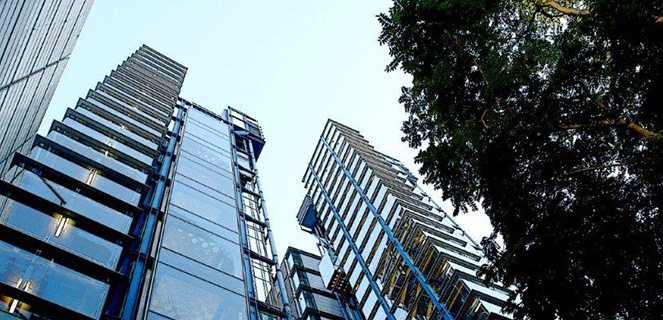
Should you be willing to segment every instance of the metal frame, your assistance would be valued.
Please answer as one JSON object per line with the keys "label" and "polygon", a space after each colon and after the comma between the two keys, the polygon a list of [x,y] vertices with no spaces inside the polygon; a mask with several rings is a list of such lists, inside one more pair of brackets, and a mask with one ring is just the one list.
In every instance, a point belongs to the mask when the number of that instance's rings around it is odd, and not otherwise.
{"label": "metal frame", "polygon": [[147,218],[144,224],[139,223],[133,231],[141,234],[136,260],[131,275],[131,281],[129,285],[125,302],[122,309],[121,318],[125,320],[129,320],[134,319],[139,307],[140,295],[142,288],[146,285],[145,281],[149,254],[155,233],[158,217],[167,185],[167,179],[170,171],[176,145],[180,138],[180,131],[182,126],[185,108],[179,102],[177,112],[173,120],[174,124],[170,137],[168,145],[163,156],[163,161],[156,177],[157,180],[153,190],[153,196],[149,204],[149,212],[147,212]]}
{"label": "metal frame", "polygon": [[345,225],[341,217],[334,206],[323,184],[312,165],[309,163],[309,169],[321,192],[324,197],[326,202],[338,223],[345,238],[356,257],[357,261],[362,269],[366,278],[367,278],[371,287],[387,316],[388,320],[397,320],[391,312],[391,308],[383,296],[379,287],[373,278],[372,274],[350,234]]}
{"label": "metal frame", "polygon": [[[320,139],[326,148],[346,177],[361,197],[365,204],[394,246],[396,250],[408,267],[414,274],[417,280],[441,316],[446,320],[454,320],[445,305],[439,301],[437,295],[427,282],[425,278],[404,249],[401,243],[396,239],[391,230],[370,200],[365,194],[362,189],[328,143],[321,134]],[[312,171],[313,169],[309,163],[309,167]],[[333,203],[329,205],[333,208]]]}

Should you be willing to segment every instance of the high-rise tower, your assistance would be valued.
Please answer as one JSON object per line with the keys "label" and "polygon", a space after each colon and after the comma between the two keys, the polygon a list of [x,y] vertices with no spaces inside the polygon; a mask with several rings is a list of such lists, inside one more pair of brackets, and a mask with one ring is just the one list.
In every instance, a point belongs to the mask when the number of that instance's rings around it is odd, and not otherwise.
{"label": "high-rise tower", "polygon": [[8,169],[12,154],[17,151],[26,152],[30,150],[33,139],[41,122],[94,0],[18,0],[9,0],[0,2],[0,175]]}
{"label": "high-rise tower", "polygon": [[414,319],[477,320],[510,318],[500,310],[511,292],[497,284],[485,284],[477,276],[477,270],[484,261],[481,249],[417,184],[417,179],[397,160],[375,150],[359,132],[329,119],[323,131],[303,179],[308,192],[298,214],[299,223],[306,230],[315,235],[326,252],[320,264],[320,272],[327,286],[343,296],[356,297],[366,319]]}
{"label": "high-rise tower", "polygon": [[[267,212],[260,185],[256,163],[266,141],[256,120],[233,108],[228,108],[217,114],[179,97],[187,68],[146,46],[142,46],[66,113],[63,121],[54,121],[46,138],[38,136],[28,155],[15,154],[0,186],[0,317],[28,317],[37,315],[50,319],[277,319],[289,315],[289,306],[282,292],[283,280],[277,261]],[[267,294],[276,289],[272,299]]]}

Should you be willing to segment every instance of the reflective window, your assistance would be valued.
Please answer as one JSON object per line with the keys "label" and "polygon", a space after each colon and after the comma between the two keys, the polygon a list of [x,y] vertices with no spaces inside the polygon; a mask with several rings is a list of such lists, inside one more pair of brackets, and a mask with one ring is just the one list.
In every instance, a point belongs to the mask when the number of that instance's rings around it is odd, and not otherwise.
{"label": "reflective window", "polygon": [[245,291],[244,282],[243,280],[216,269],[211,268],[186,257],[167,248],[163,247],[160,252],[159,261],[177,269],[217,285],[241,295],[244,295]]}
{"label": "reflective window", "polygon": [[194,121],[187,121],[185,128],[186,135],[192,135],[196,137],[213,145],[222,146],[229,146],[229,137],[216,131],[210,130]]}
{"label": "reflective window", "polygon": [[153,293],[151,299],[150,310],[171,318],[181,320],[197,320],[201,319],[220,320],[242,320],[247,319],[247,312],[245,298],[229,291],[160,263],[157,268]]}
{"label": "reflective window", "polygon": [[141,136],[131,131],[125,126],[121,126],[86,109],[79,107],[78,106],[75,110],[80,113],[97,122],[115,131],[120,134],[125,136],[152,149],[156,149],[158,144]]}
{"label": "reflective window", "polygon": [[[68,189],[48,180],[43,180],[35,174],[29,171],[23,171],[18,186],[25,190],[40,196],[84,216],[94,220],[116,230],[127,234],[133,219],[129,216],[121,213],[88,198],[72,190]],[[62,204],[61,200],[54,193],[54,191],[67,202]]]}
{"label": "reflective window", "polygon": [[30,157],[60,172],[80,181],[88,184],[103,191],[104,192],[133,205],[137,205],[140,198],[140,194],[116,183],[103,176],[99,175],[96,171],[86,169],[55,154],[37,147],[30,152]]}
{"label": "reflective window", "polygon": [[109,285],[97,280],[88,277],[61,266],[55,263],[0,241],[0,282],[15,288],[20,278],[22,283],[30,282],[26,291],[34,295],[95,319],[99,319],[101,315],[103,306],[109,289]]}
{"label": "reflective window", "polygon": [[[116,267],[122,248],[92,234],[77,228],[66,221],[61,221],[61,218],[55,218],[12,200],[8,201],[2,214],[2,222],[35,238],[39,239],[97,263],[112,269]],[[65,224],[60,226],[61,222]]]}
{"label": "reflective window", "polygon": [[83,144],[55,131],[51,131],[47,137],[51,140],[56,142],[84,156],[105,166],[139,182],[143,183],[147,180],[147,175],[139,170],[131,167],[108,156],[103,154],[97,150]]}
{"label": "reflective window", "polygon": [[168,210],[168,214],[176,217],[188,223],[209,231],[214,234],[225,238],[230,240],[234,240],[234,242],[239,243],[239,237],[236,232],[226,228],[220,226],[183,209],[178,207],[171,203]]}
{"label": "reflective window", "polygon": [[170,249],[194,260],[214,268],[228,273],[240,278],[242,277],[242,262],[239,245],[226,239],[217,236],[177,218],[173,216],[169,216],[166,223],[162,246]]}
{"label": "reflective window", "polygon": [[210,129],[214,130],[219,133],[226,136],[229,134],[228,127],[225,123],[220,120],[208,115],[201,111],[194,108],[189,108],[189,114],[188,118],[196,121]]}
{"label": "reflective window", "polygon": [[221,193],[233,198],[234,190],[234,181],[229,177],[221,175],[209,169],[204,166],[185,157],[180,157],[178,161],[177,172],[178,176],[181,174],[191,179],[197,183]]}
{"label": "reflective window", "polygon": [[228,204],[210,196],[200,192],[191,187],[184,184],[179,181],[175,181],[172,195],[170,202],[181,208],[186,208],[187,211],[236,232],[238,231],[237,218],[237,214],[234,205]]}
{"label": "reflective window", "polygon": [[209,164],[209,165],[224,171],[232,171],[231,167],[229,145],[219,145],[213,146],[193,136],[185,135],[181,145],[181,150],[198,158],[204,160],[204,162]]}
{"label": "reflective window", "polygon": [[149,165],[151,165],[153,161],[152,158],[135,149],[117,141],[109,137],[70,118],[63,119],[63,123],[72,128],[102,143],[110,146],[115,149],[136,159],[137,160]]}

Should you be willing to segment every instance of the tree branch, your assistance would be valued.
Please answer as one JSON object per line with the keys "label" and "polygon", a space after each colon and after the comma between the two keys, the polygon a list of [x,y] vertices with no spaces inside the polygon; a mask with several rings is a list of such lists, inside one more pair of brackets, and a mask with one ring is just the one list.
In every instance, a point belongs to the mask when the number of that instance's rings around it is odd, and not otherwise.
{"label": "tree branch", "polygon": [[572,8],[561,6],[558,2],[554,1],[544,1],[546,2],[541,2],[536,5],[542,8],[545,7],[551,8],[557,11],[566,15],[579,16],[585,16],[590,14],[588,13],[590,13],[588,9],[584,9],[580,10]]}
{"label": "tree branch", "polygon": [[485,128],[488,129],[490,128],[485,121],[485,116],[487,112],[489,109],[490,108],[486,108],[483,112],[480,118],[480,120]]}
{"label": "tree branch", "polygon": [[597,170],[609,168],[613,167],[617,167],[626,166],[643,162],[654,162],[663,160],[663,158],[654,157],[652,158],[644,158],[626,162],[620,162],[609,164],[598,166],[593,166],[589,167],[581,168],[564,173],[558,176],[558,179],[579,173]]}
{"label": "tree branch", "polygon": [[650,140],[655,140],[663,138],[663,135],[646,129],[639,125],[633,122],[628,121],[622,117],[617,119],[611,120],[606,119],[585,124],[580,124],[576,123],[564,125],[560,128],[567,130],[592,128],[608,126],[614,126],[623,127],[633,131],[641,137],[641,139]]}

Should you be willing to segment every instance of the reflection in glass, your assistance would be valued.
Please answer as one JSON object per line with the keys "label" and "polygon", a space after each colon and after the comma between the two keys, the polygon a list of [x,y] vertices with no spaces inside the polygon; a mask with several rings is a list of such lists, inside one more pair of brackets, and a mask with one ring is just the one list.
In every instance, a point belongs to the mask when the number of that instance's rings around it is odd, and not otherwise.
{"label": "reflection in glass", "polygon": [[171,318],[181,320],[197,320],[201,319],[218,320],[246,320],[246,305],[244,297],[233,293],[212,284],[179,271],[160,263],[157,268],[154,288],[150,304],[150,310]]}
{"label": "reflection in glass", "polygon": [[83,275],[45,259],[0,241],[0,282],[14,287],[19,278],[30,282],[30,286],[27,291],[31,294],[95,319],[99,319],[110,285]]}
{"label": "reflection in glass", "polygon": [[[64,207],[116,230],[124,233],[128,233],[132,220],[130,216],[123,214],[78,193],[46,179],[43,180],[35,174],[23,169],[19,180],[16,184],[23,189]],[[64,204],[59,197],[66,202]]]}
{"label": "reflection in glass", "polygon": [[238,231],[236,211],[234,206],[221,201],[198,191],[184,184],[179,181],[175,181],[172,195],[171,196],[171,203],[176,205],[181,208],[186,208],[186,210],[203,218],[234,231]]}
{"label": "reflection in glass", "polygon": [[0,216],[1,223],[5,224],[43,241],[54,245],[109,268],[114,269],[121,253],[121,247],[80,229],[72,225],[64,225],[60,217],[56,218],[50,215],[42,213],[36,210],[17,202],[11,200],[6,203],[6,206]]}
{"label": "reflection in glass", "polygon": [[223,238],[214,235],[204,230],[192,225],[172,216],[167,218],[162,246],[170,249],[194,260],[214,268],[231,274],[239,278],[242,278],[242,260],[240,257],[240,249],[239,245]]}

